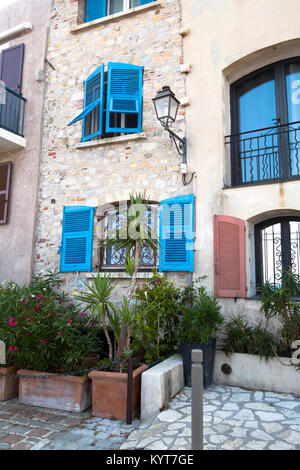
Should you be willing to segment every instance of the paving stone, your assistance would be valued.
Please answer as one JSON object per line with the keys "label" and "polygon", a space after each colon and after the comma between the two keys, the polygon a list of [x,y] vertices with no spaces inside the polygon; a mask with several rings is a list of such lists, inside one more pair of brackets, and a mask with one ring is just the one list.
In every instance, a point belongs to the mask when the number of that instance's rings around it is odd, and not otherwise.
{"label": "paving stone", "polygon": [[221,444],[227,440],[227,437],[225,435],[219,434],[215,434],[217,435],[211,435],[210,437],[210,441],[214,444]]}
{"label": "paving stone", "polygon": [[281,414],[273,412],[255,411],[255,414],[263,421],[271,422],[276,421],[282,420],[285,418]]}
{"label": "paving stone", "polygon": [[182,418],[182,415],[177,412],[178,411],[172,410],[168,410],[161,413],[160,413],[159,417],[158,417],[160,421],[173,422],[178,420]]}
{"label": "paving stone", "polygon": [[235,450],[241,448],[242,444],[243,444],[243,440],[241,439],[234,439],[224,442],[221,446],[221,448],[225,450]]}
{"label": "paving stone", "polygon": [[264,411],[270,412],[268,411],[271,411],[272,413],[273,409],[271,405],[270,407],[270,404],[258,403],[254,402],[256,403],[247,403],[244,405],[246,409],[247,408],[255,410]]}
{"label": "paving stone", "polygon": [[299,407],[300,410],[300,403],[297,401],[279,401],[277,406],[287,408],[292,410],[298,407]]}
{"label": "paving stone", "polygon": [[29,431],[30,433],[31,428],[29,426],[15,425],[11,425],[5,429],[7,430],[5,431],[12,433],[20,434],[22,435],[26,435]]}
{"label": "paving stone", "polygon": [[0,442],[0,451],[1,449],[3,450],[11,448],[12,447],[8,444]]}
{"label": "paving stone", "polygon": [[281,442],[277,442],[268,446],[268,449],[273,450],[289,450],[293,449],[293,446],[282,441]]}
{"label": "paving stone", "polygon": [[277,423],[262,423],[262,425],[267,432],[270,433],[275,433],[282,430],[283,428],[283,426],[281,424]]}
{"label": "paving stone", "polygon": [[251,410],[243,409],[242,410],[238,412],[238,413],[234,415],[234,419],[239,420],[247,421],[251,421],[255,420],[255,416],[253,412]]}
{"label": "paving stone", "polygon": [[262,450],[266,447],[267,443],[264,441],[251,441],[247,443],[246,447],[250,449],[257,450]]}
{"label": "paving stone", "polygon": [[250,400],[250,394],[248,393],[233,393],[233,394],[230,400],[233,402],[249,402]]}
{"label": "paving stone", "polygon": [[268,434],[261,430],[256,430],[252,432],[251,431],[251,436],[256,439],[266,440],[267,441],[271,441],[275,439],[269,434]]}
{"label": "paving stone", "polygon": [[254,400],[261,401],[262,401],[264,397],[264,393],[260,391],[256,391],[258,392],[255,392],[253,396]]}
{"label": "paving stone", "polygon": [[11,424],[10,422],[6,421],[0,421],[0,429],[1,429],[5,428]]}

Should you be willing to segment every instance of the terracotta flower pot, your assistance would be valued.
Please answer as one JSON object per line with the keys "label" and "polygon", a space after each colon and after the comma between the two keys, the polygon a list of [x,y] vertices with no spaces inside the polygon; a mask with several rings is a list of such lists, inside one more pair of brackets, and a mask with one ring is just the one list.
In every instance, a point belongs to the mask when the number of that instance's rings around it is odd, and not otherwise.
{"label": "terracotta flower pot", "polygon": [[[65,376],[49,378],[44,379],[40,378],[36,379],[19,378],[19,402],[49,408],[53,408],[66,411],[81,412],[91,406],[91,380],[87,377]],[[18,375],[55,375],[50,373],[25,370],[18,370]]]}
{"label": "terracotta flower pot", "polygon": [[[0,376],[0,401],[7,400],[14,397],[18,396],[19,390],[19,379],[17,378],[12,378]],[[1,367],[0,369],[0,373],[9,374],[16,374],[18,370],[18,366],[13,366],[9,367]]]}
{"label": "terracotta flower pot", "polygon": [[[92,399],[93,403],[92,408],[92,413],[94,416],[112,419],[126,419],[127,403],[127,373],[99,371],[93,371],[88,374],[92,381]],[[132,400],[132,415],[135,416],[140,413],[141,387],[141,374],[148,368],[147,365],[143,365],[133,371]]]}

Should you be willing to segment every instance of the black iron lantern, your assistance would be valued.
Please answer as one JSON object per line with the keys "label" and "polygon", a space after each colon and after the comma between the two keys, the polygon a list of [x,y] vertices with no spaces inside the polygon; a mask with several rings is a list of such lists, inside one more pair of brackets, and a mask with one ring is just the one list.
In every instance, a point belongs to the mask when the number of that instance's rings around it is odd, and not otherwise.
{"label": "black iron lantern", "polygon": [[170,137],[175,145],[178,154],[182,156],[182,161],[180,165],[180,171],[182,174],[182,180],[184,185],[189,184],[192,180],[194,176],[195,172],[193,172],[191,177],[188,182],[186,178],[187,170],[187,152],[186,137],[181,138],[172,130],[171,130],[169,126],[176,121],[177,112],[180,103],[171,90],[169,86],[164,86],[161,91],[158,92],[153,100],[154,105],[157,118],[163,127],[169,134]]}
{"label": "black iron lantern", "polygon": [[180,104],[179,100],[175,96],[175,95],[171,90],[169,86],[164,86],[161,91],[159,91],[153,100],[154,105],[156,113],[158,119],[164,127],[168,128],[169,124],[175,122],[179,105]]}

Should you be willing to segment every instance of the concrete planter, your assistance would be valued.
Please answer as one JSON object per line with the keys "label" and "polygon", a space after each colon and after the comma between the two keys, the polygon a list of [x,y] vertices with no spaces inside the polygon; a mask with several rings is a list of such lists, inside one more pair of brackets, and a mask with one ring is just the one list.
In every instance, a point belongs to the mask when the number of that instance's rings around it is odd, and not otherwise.
{"label": "concrete planter", "polygon": [[141,397],[141,420],[146,420],[160,411],[170,400],[174,395],[184,388],[184,382],[183,361],[181,355],[176,354],[163,361],[151,368],[150,368],[142,374]]}
{"label": "concrete planter", "polygon": [[[67,376],[57,377],[44,379],[40,378],[39,379],[19,378],[19,402],[49,408],[53,408],[66,411],[77,412],[81,412],[91,406],[92,399],[91,392],[91,382],[88,377]],[[18,374],[31,376],[40,375],[55,375],[50,373],[25,370],[18,370]]]}
{"label": "concrete planter", "polygon": [[[18,396],[19,390],[19,379],[17,378],[13,378],[3,377],[4,376],[0,377],[0,401],[2,401],[10,399],[15,397]],[[0,369],[0,373],[9,374],[16,374],[18,370],[18,366],[13,366],[9,367],[1,367]]]}
{"label": "concrete planter", "polygon": [[[228,357],[223,351],[217,351],[215,357],[214,378],[214,382],[220,384],[238,386],[256,390],[264,390],[282,393],[290,393],[300,396],[300,371],[291,366],[290,367],[282,365],[277,358],[271,358],[267,360],[256,355],[243,354],[239,353],[234,353]],[[290,358],[280,358],[282,362],[286,363],[290,362]]]}
{"label": "concrete planter", "polygon": [[[127,403],[127,373],[99,371],[93,371],[88,374],[92,381],[92,413],[94,416],[112,419],[126,419]],[[132,408],[133,416],[139,415],[140,411],[141,389],[141,375],[148,367],[143,365],[133,371],[132,402]]]}

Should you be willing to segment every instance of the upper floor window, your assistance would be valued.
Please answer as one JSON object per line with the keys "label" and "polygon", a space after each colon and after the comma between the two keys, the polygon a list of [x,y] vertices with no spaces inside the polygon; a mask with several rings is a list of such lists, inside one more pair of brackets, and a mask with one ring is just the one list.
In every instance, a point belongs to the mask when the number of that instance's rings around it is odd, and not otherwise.
{"label": "upper floor window", "polygon": [[100,18],[114,14],[134,8],[145,4],[150,3],[155,0],[86,0],[86,22],[92,21]]}
{"label": "upper floor window", "polygon": [[96,138],[96,139],[129,133],[136,133],[142,131],[142,106],[143,84],[143,67],[129,64],[115,63],[108,63],[108,69],[106,73],[103,64],[94,71],[84,82],[84,110],[67,125],[73,124],[79,120],[83,120],[82,131],[82,141],[84,142]]}
{"label": "upper floor window", "polygon": [[1,51],[0,58],[0,83],[3,88],[3,93],[1,93],[0,108],[0,127],[5,129],[18,135],[23,136],[24,132],[24,123],[25,103],[26,101],[21,92],[22,88],[22,79],[23,69],[24,53],[25,47],[23,43],[12,47],[7,48]]}
{"label": "upper floor window", "polygon": [[231,143],[231,178],[233,186],[237,185],[281,181],[298,178],[300,173],[300,57],[276,63],[259,70],[243,78],[231,86],[231,113],[232,135],[227,137],[227,143]]}

